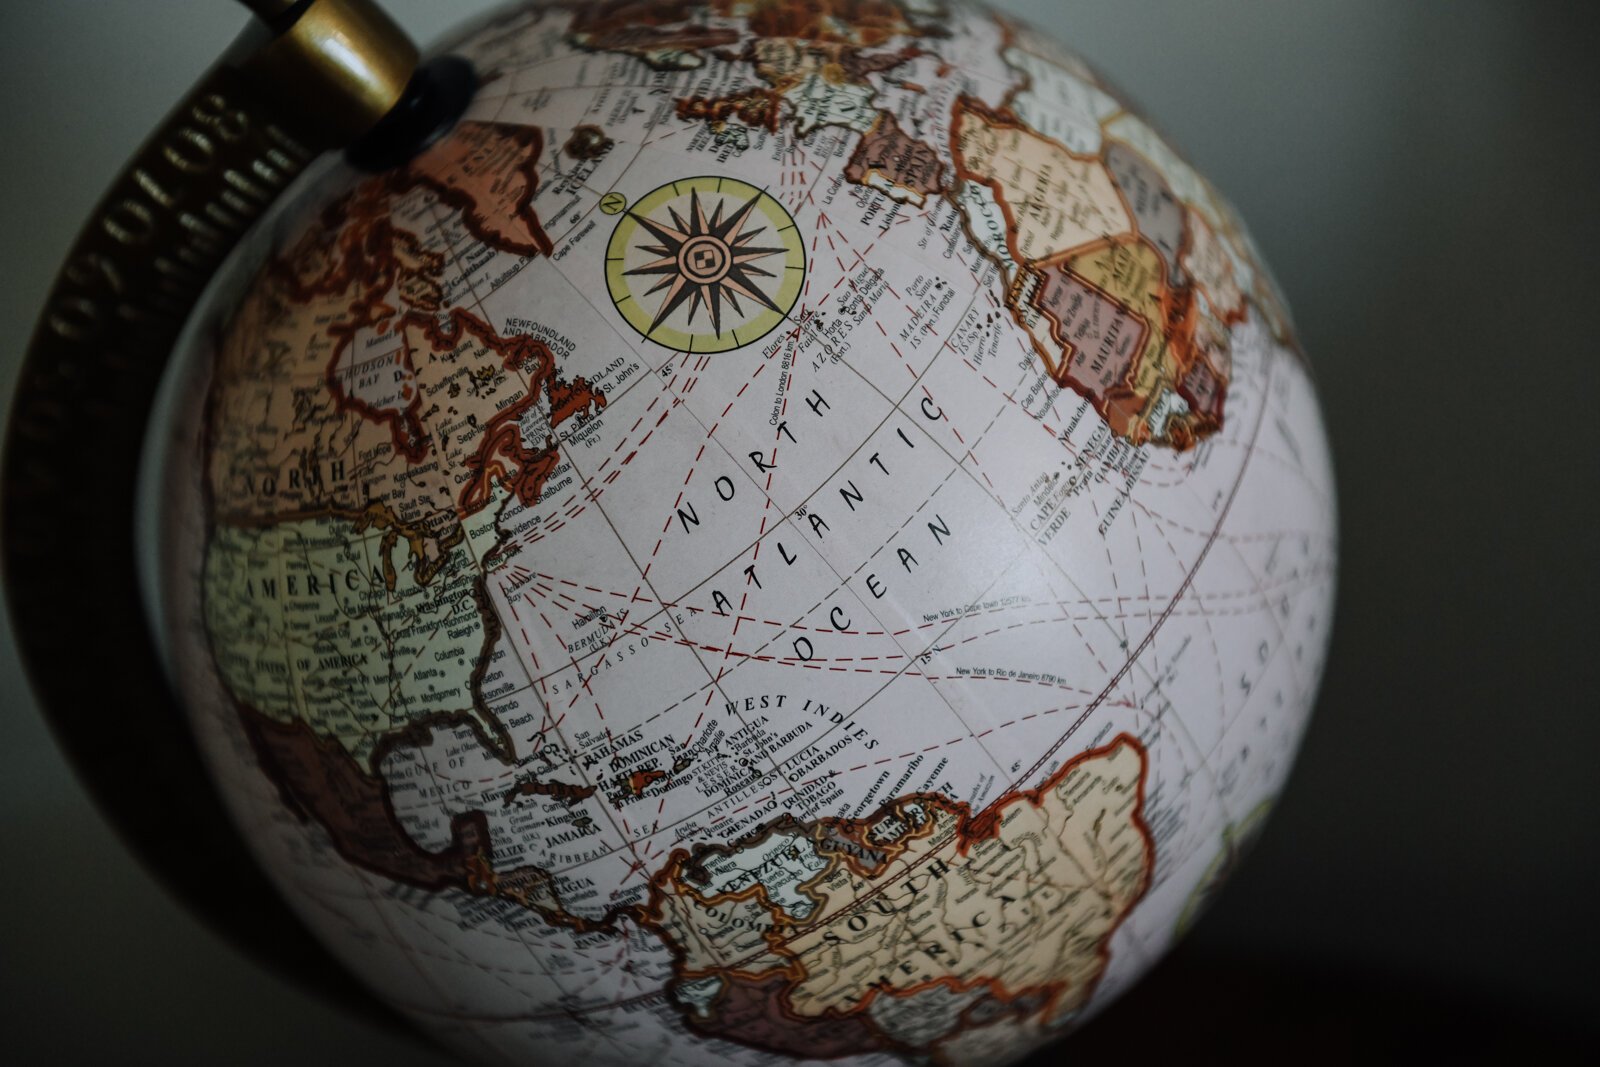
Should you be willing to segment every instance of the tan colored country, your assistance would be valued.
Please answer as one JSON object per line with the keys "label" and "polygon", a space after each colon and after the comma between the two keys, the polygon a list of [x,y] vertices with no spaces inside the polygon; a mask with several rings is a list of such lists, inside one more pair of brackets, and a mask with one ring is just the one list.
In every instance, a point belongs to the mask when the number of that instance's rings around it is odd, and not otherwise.
{"label": "tan colored country", "polygon": [[[964,824],[961,810],[934,803],[918,804],[927,819],[914,828],[906,850],[876,877],[866,877],[842,863],[806,888],[827,901],[828,920],[792,939],[786,948],[800,958],[807,977],[790,991],[790,1005],[804,1016],[852,1009],[875,991],[902,994],[929,983],[953,979],[963,987],[987,986],[990,995],[1006,1000],[1026,992],[1047,992],[1054,1017],[1078,1009],[1087,999],[1106,964],[1108,938],[1146,888],[1153,860],[1140,812],[1144,759],[1136,743],[1123,737],[1108,748],[1086,755],[1036,793],[1016,796]],[[841,910],[840,902],[861,902]]]}
{"label": "tan colored country", "polygon": [[1078,156],[1003,113],[991,112],[979,102],[964,99],[956,106],[951,138],[958,179],[984,183],[992,189],[1007,217],[1012,258],[1024,262],[1048,259],[1096,241],[1133,232],[1133,223],[1111,177],[1097,157]]}
{"label": "tan colored country", "polygon": [[[1038,790],[1011,793],[974,816],[966,805],[938,795],[911,795],[887,805],[873,821],[827,820],[807,828],[805,839],[816,849],[789,849],[787,863],[763,862],[766,873],[734,892],[704,895],[714,879],[681,851],[658,877],[650,922],[677,954],[680,976],[783,976],[784,1009],[803,1017],[838,1016],[864,1010],[882,995],[903,999],[940,985],[952,992],[975,991],[1048,1022],[1069,1016],[1087,1001],[1107,962],[1109,937],[1146,890],[1154,855],[1142,817],[1145,758],[1140,744],[1125,735],[1060,767]],[[772,905],[777,881],[796,880],[786,895],[814,903],[799,920]],[[819,874],[801,859],[811,854],[828,860]],[[752,860],[757,850],[753,844],[734,850],[742,860]]]}

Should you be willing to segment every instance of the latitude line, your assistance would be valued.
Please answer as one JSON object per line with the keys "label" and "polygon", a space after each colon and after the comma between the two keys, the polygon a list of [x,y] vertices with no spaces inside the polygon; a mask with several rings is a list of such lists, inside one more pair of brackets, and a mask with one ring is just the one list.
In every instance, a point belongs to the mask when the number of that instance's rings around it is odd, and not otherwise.
{"label": "latitude line", "polygon": [[[1154,637],[1186,592],[1195,574],[1203,564],[1237,493],[1248,465],[1248,455],[1236,475],[1233,487],[1206,545],[1149,633],[1083,713],[1041,757],[1030,770],[1014,781],[1007,793],[1016,791],[1018,784],[1029,779],[1102,703]],[[814,920],[819,923],[851,913],[869,900],[884,893],[886,886],[876,886],[865,895],[827,916]],[[569,1015],[569,1011],[527,1013],[515,1016],[497,1017],[494,1021],[532,1021]],[[572,1010],[587,1014],[613,1010],[637,1001],[632,1000],[620,1000],[589,1008]],[[790,943],[791,938],[752,956],[729,962],[726,966],[736,968]],[[916,866],[920,866],[942,853],[948,845],[940,845],[918,859]],[[1251,438],[1259,434],[1262,419],[1259,413]],[[951,842],[959,835],[952,835]]]}

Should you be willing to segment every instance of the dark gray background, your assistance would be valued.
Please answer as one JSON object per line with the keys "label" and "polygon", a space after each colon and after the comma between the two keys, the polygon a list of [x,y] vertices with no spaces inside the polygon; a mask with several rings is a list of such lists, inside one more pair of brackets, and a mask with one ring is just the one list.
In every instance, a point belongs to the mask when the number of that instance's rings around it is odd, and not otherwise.
{"label": "dark gray background", "polygon": [[[1182,952],[1190,965],[1227,962],[1437,996],[1562,1028],[1600,1012],[1595,907],[1600,898],[1596,626],[1600,451],[1596,445],[1600,87],[1590,70],[1596,24],[1583,5],[1383,0],[1074,0],[1001,3],[1050,29],[1111,75],[1241,209],[1289,296],[1321,383],[1342,494],[1342,576],[1331,666],[1298,769],[1257,851]],[[440,1062],[437,1055],[340,1015],[252,965],[169,902],[108,831],[64,765],[24,688],[5,622],[0,619],[0,1011],[7,1045],[27,1062],[102,1059],[141,1062]],[[7,4],[0,16],[0,214],[0,391],[8,397],[31,322],[70,238],[118,166],[244,22],[223,0],[71,0],[45,5]],[[485,3],[394,2],[391,7],[423,41]],[[93,642],[115,636],[85,632],[85,671],[93,685]],[[114,680],[103,678],[105,715],[118,714]],[[62,597],[87,595],[62,575]]]}

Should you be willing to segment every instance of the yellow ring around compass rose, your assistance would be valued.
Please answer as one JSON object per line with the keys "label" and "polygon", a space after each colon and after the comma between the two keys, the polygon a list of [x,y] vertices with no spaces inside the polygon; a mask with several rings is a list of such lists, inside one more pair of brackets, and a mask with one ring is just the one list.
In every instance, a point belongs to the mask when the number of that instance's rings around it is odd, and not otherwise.
{"label": "yellow ring around compass rose", "polygon": [[678,351],[702,353],[724,351],[747,345],[765,336],[780,324],[798,299],[805,273],[805,249],[790,212],[762,189],[732,178],[703,176],[680,179],[651,191],[632,204],[620,218],[607,247],[606,276],[611,299],[627,322],[646,339]]}

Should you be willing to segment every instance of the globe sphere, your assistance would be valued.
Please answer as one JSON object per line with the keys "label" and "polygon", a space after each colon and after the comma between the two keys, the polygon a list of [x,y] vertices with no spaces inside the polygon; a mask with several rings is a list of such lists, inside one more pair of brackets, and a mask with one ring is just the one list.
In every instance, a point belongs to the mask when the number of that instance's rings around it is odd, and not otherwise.
{"label": "globe sphere", "polygon": [[1080,1025],[1148,969],[1195,918],[1278,796],[1310,712],[1325,652],[1336,560],[1334,488],[1311,376],[1276,285],[1229,204],[1085,64],[1038,32],[980,7],[922,0],[662,0],[511,8],[447,43],[482,80],[462,120],[403,168],[372,176],[332,164],[302,186],[225,278],[187,345],[158,493],[165,531],[159,600],[174,667],[210,768],[261,864],[317,936],[379,995],[466,1056],[610,1064],[991,1063],[1014,1059]]}

